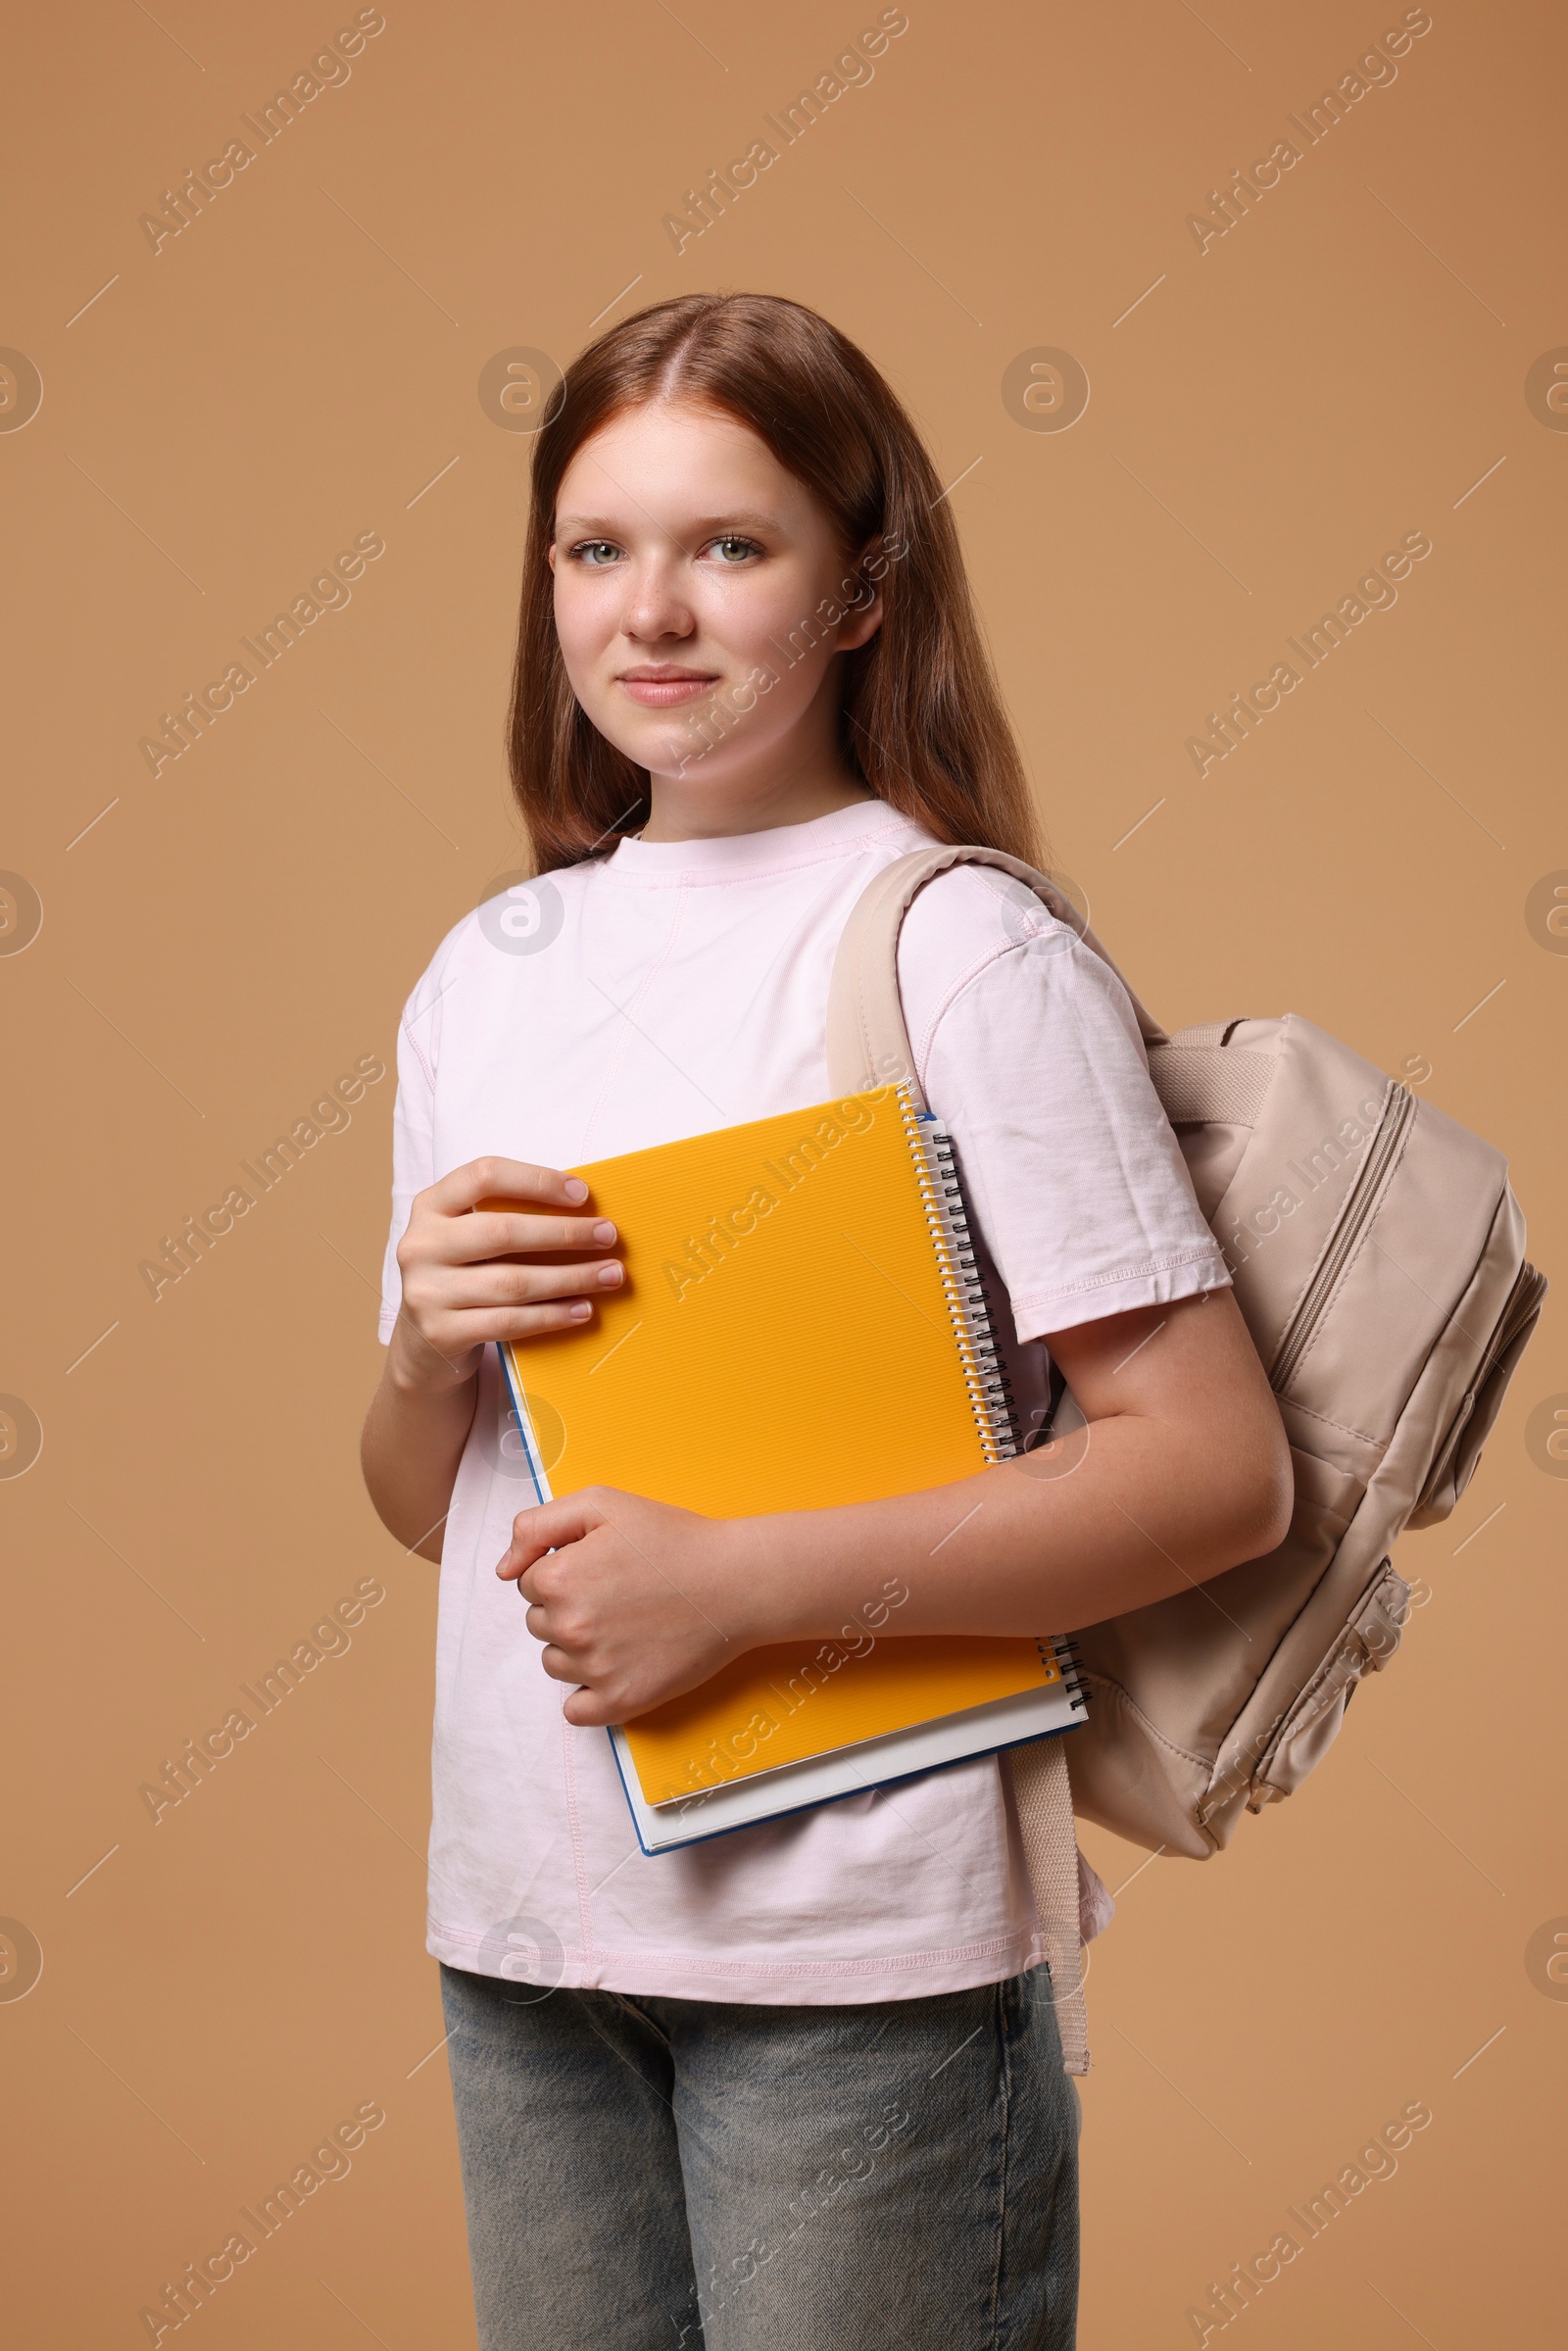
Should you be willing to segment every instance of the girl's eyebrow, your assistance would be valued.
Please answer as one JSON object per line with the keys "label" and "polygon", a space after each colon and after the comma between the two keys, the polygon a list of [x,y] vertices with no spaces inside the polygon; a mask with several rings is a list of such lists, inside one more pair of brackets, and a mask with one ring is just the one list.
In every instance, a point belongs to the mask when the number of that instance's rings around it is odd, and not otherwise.
{"label": "girl's eyebrow", "polygon": [[745,528],[768,531],[782,535],[784,526],[776,515],[754,510],[731,510],[724,513],[697,518],[692,525],[695,534],[710,534],[733,528]]}
{"label": "girl's eyebrow", "polygon": [[[732,510],[721,514],[694,518],[685,527],[694,541],[711,534],[740,529],[762,530],[783,536],[783,526],[777,516],[752,510]],[[587,534],[614,538],[624,534],[624,524],[604,515],[568,513],[557,515],[556,527],[558,537],[572,533]]]}

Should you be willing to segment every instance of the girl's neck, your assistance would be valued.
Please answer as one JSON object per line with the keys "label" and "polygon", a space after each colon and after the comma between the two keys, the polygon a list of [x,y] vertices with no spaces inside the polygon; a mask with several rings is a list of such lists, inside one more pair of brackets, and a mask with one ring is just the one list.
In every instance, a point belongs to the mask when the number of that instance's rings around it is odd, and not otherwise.
{"label": "girl's neck", "polygon": [[706,781],[699,775],[651,777],[651,815],[639,838],[651,842],[671,842],[740,835],[804,823],[875,797],[868,787],[842,768],[812,771],[803,770],[760,783],[754,778],[722,785]]}

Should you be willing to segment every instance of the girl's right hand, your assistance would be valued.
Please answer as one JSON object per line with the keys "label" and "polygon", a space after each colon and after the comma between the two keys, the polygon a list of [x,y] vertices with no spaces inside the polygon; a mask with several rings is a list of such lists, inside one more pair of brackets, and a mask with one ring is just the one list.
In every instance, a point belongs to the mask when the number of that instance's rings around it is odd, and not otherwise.
{"label": "girl's right hand", "polygon": [[[485,1343],[514,1341],[584,1323],[592,1315],[591,1298],[619,1286],[625,1277],[620,1260],[609,1255],[618,1238],[612,1222],[578,1212],[589,1196],[586,1184],[562,1172],[496,1156],[467,1162],[416,1197],[396,1254],[402,1277],[403,1302],[391,1347],[393,1366],[402,1385],[427,1389],[462,1385],[473,1376]],[[549,1253],[553,1263],[518,1263],[517,1252]]]}

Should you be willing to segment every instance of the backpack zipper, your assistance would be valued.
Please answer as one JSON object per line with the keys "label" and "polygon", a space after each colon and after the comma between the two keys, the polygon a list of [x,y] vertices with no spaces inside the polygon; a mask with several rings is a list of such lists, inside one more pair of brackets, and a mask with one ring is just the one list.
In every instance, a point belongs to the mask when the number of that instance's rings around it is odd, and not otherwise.
{"label": "backpack zipper", "polygon": [[1391,1081],[1386,1106],[1364,1162],[1348,1195],[1328,1245],[1281,1338],[1269,1376],[1272,1389],[1282,1393],[1302,1356],[1343,1269],[1375,1210],[1416,1107],[1415,1096],[1396,1081]]}
{"label": "backpack zipper", "polygon": [[1416,1508],[1424,1508],[1438,1480],[1448,1473],[1471,1419],[1476,1402],[1503,1353],[1539,1311],[1547,1287],[1545,1279],[1528,1260],[1523,1261],[1494,1327],[1470,1377],[1464,1397],[1443,1436],[1417,1498]]}
{"label": "backpack zipper", "polygon": [[1523,1262],[1471,1384],[1473,1392],[1479,1392],[1500,1356],[1512,1342],[1531,1314],[1538,1309],[1547,1287],[1545,1279],[1528,1260]]}

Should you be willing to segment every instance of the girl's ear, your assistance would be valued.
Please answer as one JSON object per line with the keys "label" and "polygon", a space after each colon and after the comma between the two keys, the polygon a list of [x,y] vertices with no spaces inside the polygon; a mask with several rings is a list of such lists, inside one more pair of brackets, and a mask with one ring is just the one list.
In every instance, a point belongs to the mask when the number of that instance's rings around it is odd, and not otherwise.
{"label": "girl's ear", "polygon": [[848,610],[835,645],[835,651],[848,652],[861,648],[875,636],[882,622],[883,607],[879,590],[869,589],[870,603],[857,603]]}
{"label": "girl's ear", "polygon": [[547,558],[550,569],[554,572],[557,566],[557,552],[556,545],[553,540],[547,549]]}
{"label": "girl's ear", "polygon": [[882,552],[883,542],[879,539],[871,542],[861,551],[851,577],[844,583],[847,589],[853,585],[854,595],[848,602],[835,650],[845,652],[857,650],[870,642],[880,628],[883,617],[883,600],[876,582],[886,568],[886,559]]}

